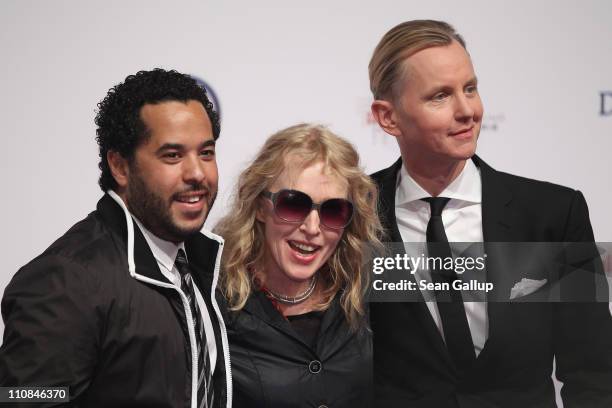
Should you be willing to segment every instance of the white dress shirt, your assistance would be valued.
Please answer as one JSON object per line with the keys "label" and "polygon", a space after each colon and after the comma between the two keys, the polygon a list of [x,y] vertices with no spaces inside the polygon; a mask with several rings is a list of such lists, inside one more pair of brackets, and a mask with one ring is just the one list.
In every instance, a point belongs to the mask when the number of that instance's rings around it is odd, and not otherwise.
{"label": "white dress shirt", "polygon": [[[178,244],[160,239],[147,229],[143,225],[134,215],[133,217],[143,234],[156,260],[160,270],[163,275],[180,290],[181,286],[181,277],[180,273],[176,267],[175,262],[179,249],[183,249],[187,257],[185,249],[184,242]],[[194,290],[196,296],[197,304],[202,316],[204,325],[204,330],[209,352],[211,372],[214,373],[216,363],[217,351],[212,322],[205,303],[197,286],[193,284]]]}
{"label": "white dress shirt", "polygon": [[[467,160],[461,174],[438,196],[450,198],[442,213],[442,219],[447,237],[450,242],[483,242],[482,221],[482,185],[479,170],[471,160]],[[403,165],[398,175],[395,199],[395,212],[399,231],[403,241],[411,243],[420,243],[423,252],[426,247],[426,231],[430,216],[430,205],[420,199],[431,197],[408,173]],[[467,319],[477,356],[481,352],[488,336],[488,327],[487,306],[485,302],[464,302]],[[443,338],[444,333],[436,301],[426,301],[427,306]],[[430,274],[424,270],[417,270],[414,278],[418,281],[422,279],[431,282]]]}

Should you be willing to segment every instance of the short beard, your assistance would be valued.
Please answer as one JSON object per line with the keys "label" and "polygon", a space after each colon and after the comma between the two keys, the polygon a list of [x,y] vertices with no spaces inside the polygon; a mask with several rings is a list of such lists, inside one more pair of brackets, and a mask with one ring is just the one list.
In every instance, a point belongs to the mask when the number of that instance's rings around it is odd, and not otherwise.
{"label": "short beard", "polygon": [[[170,211],[171,202],[167,202],[148,187],[144,181],[136,165],[130,165],[130,177],[126,192],[127,204],[130,211],[148,230],[158,237],[165,240],[176,243],[184,241],[201,230],[208,214],[205,214],[203,221],[199,227],[193,228],[182,228],[174,223]],[[211,209],[216,197],[216,191],[208,203],[208,211]],[[203,186],[195,185],[188,190],[206,190]]]}

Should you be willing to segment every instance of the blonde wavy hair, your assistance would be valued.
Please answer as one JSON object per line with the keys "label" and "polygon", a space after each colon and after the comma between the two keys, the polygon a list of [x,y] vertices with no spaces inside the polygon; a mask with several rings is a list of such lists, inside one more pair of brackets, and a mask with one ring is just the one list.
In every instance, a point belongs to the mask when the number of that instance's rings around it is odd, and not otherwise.
{"label": "blonde wavy hair", "polygon": [[348,199],[353,202],[354,214],[350,224],[346,228],[333,254],[319,271],[319,280],[323,285],[323,298],[316,308],[327,309],[337,294],[340,294],[340,303],[350,327],[356,330],[361,324],[365,315],[364,298],[369,284],[369,272],[365,270],[366,258],[373,248],[377,250],[381,247],[378,237],[382,229],[377,214],[378,191],[376,186],[359,166],[359,156],[352,145],[323,126],[310,124],[299,124],[279,131],[269,138],[249,166],[241,173],[228,215],[221,220],[214,230],[225,238],[225,247],[223,252],[221,285],[231,310],[237,311],[242,309],[251,293],[257,289],[253,272],[262,268],[265,248],[264,225],[256,219],[262,193],[270,187],[285,168],[287,155],[299,157],[302,169],[321,161],[326,169],[347,182],[348,188]]}

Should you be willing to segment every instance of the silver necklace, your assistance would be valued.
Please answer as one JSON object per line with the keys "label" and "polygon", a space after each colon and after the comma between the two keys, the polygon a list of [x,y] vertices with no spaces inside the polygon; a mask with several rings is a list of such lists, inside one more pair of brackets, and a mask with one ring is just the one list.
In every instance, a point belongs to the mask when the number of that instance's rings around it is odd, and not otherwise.
{"label": "silver necklace", "polygon": [[313,276],[310,283],[308,288],[303,292],[295,296],[294,297],[276,293],[272,291],[268,288],[268,294],[276,300],[282,303],[289,304],[298,304],[304,301],[310,297],[314,291],[316,284],[317,279],[315,274]]}

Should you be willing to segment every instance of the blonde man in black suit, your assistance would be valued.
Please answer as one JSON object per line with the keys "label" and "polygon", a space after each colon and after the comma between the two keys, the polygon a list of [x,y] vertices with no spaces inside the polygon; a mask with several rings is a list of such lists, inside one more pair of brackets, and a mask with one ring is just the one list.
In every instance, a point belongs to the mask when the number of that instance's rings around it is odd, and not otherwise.
{"label": "blonde man in black suit", "polygon": [[[428,20],[403,22],[386,33],[376,48],[369,65],[370,83],[374,98],[372,113],[383,130],[397,139],[402,157],[392,166],[373,175],[380,188],[380,214],[390,242],[460,242],[594,242],[585,199],[578,190],[514,176],[494,170],[475,154],[483,113],[475,72],[463,39],[448,23]],[[554,357],[557,365],[556,375],[564,384],[561,393],[566,407],[612,407],[612,321],[605,302],[555,303],[466,302],[455,290],[451,302],[429,301],[402,303],[371,303],[371,318],[374,337],[375,392],[378,406],[411,407],[555,407],[555,394],[551,376]],[[507,277],[488,267],[486,280],[497,284],[492,294],[502,299],[513,291]],[[581,286],[582,295],[595,294],[593,279],[583,279],[583,275],[569,276],[562,283]],[[599,259],[593,257],[583,268],[597,272]]]}

